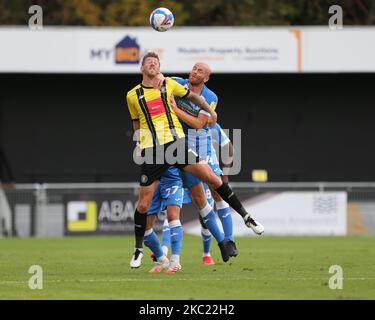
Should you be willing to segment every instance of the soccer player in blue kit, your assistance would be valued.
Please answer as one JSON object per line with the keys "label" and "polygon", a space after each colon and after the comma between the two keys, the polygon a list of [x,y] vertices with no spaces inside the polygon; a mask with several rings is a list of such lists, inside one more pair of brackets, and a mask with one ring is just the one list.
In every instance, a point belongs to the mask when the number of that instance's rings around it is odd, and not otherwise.
{"label": "soccer player in blue kit", "polygon": [[[191,148],[198,154],[201,159],[205,159],[217,176],[222,176],[222,172],[214,149],[212,146],[212,140],[210,128],[209,114],[192,103],[179,97],[175,97],[175,112],[181,121],[185,134],[185,138],[188,145]],[[215,215],[211,205],[207,201],[206,193],[200,180],[196,177],[187,172],[183,172],[184,187],[189,189],[190,196],[200,212],[202,226],[206,227],[219,243],[224,238],[229,256],[237,256],[237,251],[233,236],[233,226],[230,206],[213,190],[211,190],[212,195],[215,200],[218,211],[218,215],[223,226],[224,234],[223,236],[215,221]],[[196,63],[189,75],[189,79],[185,79],[174,77],[171,78],[204,98],[211,108],[215,109],[218,101],[217,95],[204,84],[208,81],[211,72],[209,66],[204,63]],[[256,234],[262,234],[264,229],[258,221],[256,226],[250,226]],[[202,234],[204,246],[210,236],[203,227]],[[203,260],[205,264],[205,256],[209,255],[209,247],[204,249],[204,253]],[[205,115],[207,118],[205,124]]]}
{"label": "soccer player in blue kit", "polygon": [[[233,147],[231,141],[218,123],[210,128],[212,137],[214,143],[217,143],[221,151],[221,156],[226,159],[220,159],[222,164],[223,172],[222,179],[228,182],[228,170],[231,166],[233,157]],[[203,264],[208,265],[214,265],[215,263],[210,253],[211,243],[211,233],[205,225],[200,216],[201,227],[201,231],[203,246]],[[165,219],[164,222],[162,236],[163,243],[162,248],[164,253],[167,255],[170,242],[170,231],[168,223],[168,219],[160,215],[161,220]],[[229,217],[228,221],[226,224],[225,234],[226,238],[232,235],[231,239],[234,243],[232,232],[233,226],[231,220],[231,214],[229,211],[224,218]],[[214,207],[214,201],[220,201],[220,199],[214,199],[210,190],[206,183],[204,184],[204,188],[208,202],[211,207]],[[191,203],[192,201],[188,189],[184,187],[183,198],[183,204]],[[233,253],[235,257],[238,253],[236,247],[234,246],[235,251]],[[151,258],[156,262],[155,254],[152,254]],[[151,208],[155,207],[152,203]]]}
{"label": "soccer player in blue kit", "polygon": [[[217,146],[217,149],[220,153],[220,166],[222,170],[222,180],[227,183],[229,182],[229,171],[233,163],[233,152],[234,154],[233,146],[230,140],[219,124],[215,123],[216,124],[210,127],[213,145]],[[206,266],[216,264],[210,254],[211,240],[211,234],[205,225],[201,221],[201,232],[203,244],[203,262]],[[225,232],[226,238],[232,240],[233,252],[232,251],[233,256],[237,256],[238,252],[234,242],[233,229],[233,225],[231,217],[231,211],[222,214],[218,216],[223,220],[228,217],[228,220],[221,223],[226,226]],[[204,187],[206,192],[207,198],[212,207],[215,201],[219,213],[222,208],[220,205],[221,198],[214,193],[213,194],[205,182]],[[189,195],[187,191],[184,198],[184,204],[188,202],[185,200]]]}
{"label": "soccer player in blue kit", "polygon": [[[183,192],[182,183],[179,170],[175,167],[170,167],[162,176],[158,187],[155,192],[149,209],[147,213],[147,218],[146,231],[144,237],[144,243],[152,251],[155,262],[154,266],[149,272],[154,273],[158,273],[166,269],[166,274],[172,274],[181,270],[180,259],[180,255],[182,244],[183,232],[180,220],[180,212],[183,202]],[[163,249],[159,241],[157,234],[154,232],[153,227],[158,215],[166,209],[169,229],[164,225],[163,237],[170,236],[171,254],[170,259],[166,258],[168,247]],[[131,268],[136,268],[140,267],[143,255],[142,248],[136,248],[130,264]]]}

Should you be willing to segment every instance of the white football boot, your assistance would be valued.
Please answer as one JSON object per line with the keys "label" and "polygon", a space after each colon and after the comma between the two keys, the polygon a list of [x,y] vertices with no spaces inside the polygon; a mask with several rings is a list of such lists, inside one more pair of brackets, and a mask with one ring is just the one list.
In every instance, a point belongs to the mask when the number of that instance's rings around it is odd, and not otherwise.
{"label": "white football boot", "polygon": [[247,227],[251,228],[257,235],[261,235],[264,231],[264,226],[257,221],[252,217],[250,213],[248,213],[244,218],[245,223]]}
{"label": "white football boot", "polygon": [[137,248],[136,248],[133,256],[130,262],[130,267],[133,268],[139,268],[141,266],[143,255],[143,251]]}

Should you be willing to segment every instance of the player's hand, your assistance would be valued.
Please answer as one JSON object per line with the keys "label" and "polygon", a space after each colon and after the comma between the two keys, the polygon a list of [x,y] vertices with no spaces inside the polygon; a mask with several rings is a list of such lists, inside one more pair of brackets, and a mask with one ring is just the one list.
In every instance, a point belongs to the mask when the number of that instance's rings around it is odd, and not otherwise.
{"label": "player's hand", "polygon": [[171,95],[170,98],[170,102],[173,109],[176,114],[179,110],[179,109],[176,103],[173,95]]}
{"label": "player's hand", "polygon": [[210,118],[208,120],[208,126],[210,126],[210,127],[214,125],[217,121],[217,114],[214,110],[213,113],[212,113]]}
{"label": "player's hand", "polygon": [[162,73],[160,73],[155,77],[154,88],[156,88],[160,90],[163,84],[163,83],[166,79]]}
{"label": "player's hand", "polygon": [[173,108],[176,107],[177,107],[177,105],[173,95],[170,96],[170,101]]}

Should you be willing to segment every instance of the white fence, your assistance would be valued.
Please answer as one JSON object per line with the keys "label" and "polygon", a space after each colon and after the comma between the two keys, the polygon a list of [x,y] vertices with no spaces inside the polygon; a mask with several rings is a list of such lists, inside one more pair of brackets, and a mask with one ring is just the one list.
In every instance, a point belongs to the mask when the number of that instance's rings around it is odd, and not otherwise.
{"label": "white fence", "polygon": [[[86,183],[68,184],[19,184],[10,189],[0,189],[0,213],[1,235],[25,237],[34,236],[39,237],[102,234],[133,234],[133,216],[138,194],[138,183]],[[327,183],[323,182],[309,183],[246,183],[231,183],[246,208],[265,224],[267,235],[326,235],[375,234],[375,183]],[[192,205],[187,205],[181,210],[185,233],[199,234],[199,225],[197,211]],[[235,235],[249,235],[249,230],[245,228],[239,215],[233,213]],[[86,208],[75,212],[69,212],[70,208]]]}

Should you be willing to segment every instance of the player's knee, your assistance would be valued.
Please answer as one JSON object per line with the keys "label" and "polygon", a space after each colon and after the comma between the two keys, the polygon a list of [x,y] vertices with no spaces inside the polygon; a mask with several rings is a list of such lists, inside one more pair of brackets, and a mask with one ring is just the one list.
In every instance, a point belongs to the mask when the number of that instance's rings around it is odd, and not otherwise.
{"label": "player's knee", "polygon": [[168,213],[168,220],[169,222],[175,220],[179,220],[180,216],[178,212],[170,212],[172,213]]}
{"label": "player's knee", "polygon": [[139,201],[138,204],[137,208],[139,212],[143,213],[147,213],[148,210],[150,206],[150,202],[148,201],[146,201],[142,200],[144,201]]}
{"label": "player's knee", "polygon": [[211,188],[212,191],[211,192],[213,198],[215,202],[219,202],[223,200],[220,196],[216,191],[213,191],[216,189]]}
{"label": "player's knee", "polygon": [[180,207],[177,205],[169,205],[167,209],[167,217],[168,221],[176,220],[180,218]]}
{"label": "player's knee", "polygon": [[209,185],[210,189],[214,190],[218,188],[222,184],[222,180],[213,172],[209,172],[207,173],[208,177],[208,181],[206,183]]}
{"label": "player's knee", "polygon": [[211,174],[209,170],[204,170],[206,171],[201,172],[199,177],[201,181],[205,182],[205,183],[209,184],[212,179],[212,178]]}
{"label": "player's knee", "polygon": [[220,178],[209,168],[208,170],[205,170],[202,174],[201,180],[205,182],[209,185],[215,186],[215,189],[220,186],[222,182]]}

